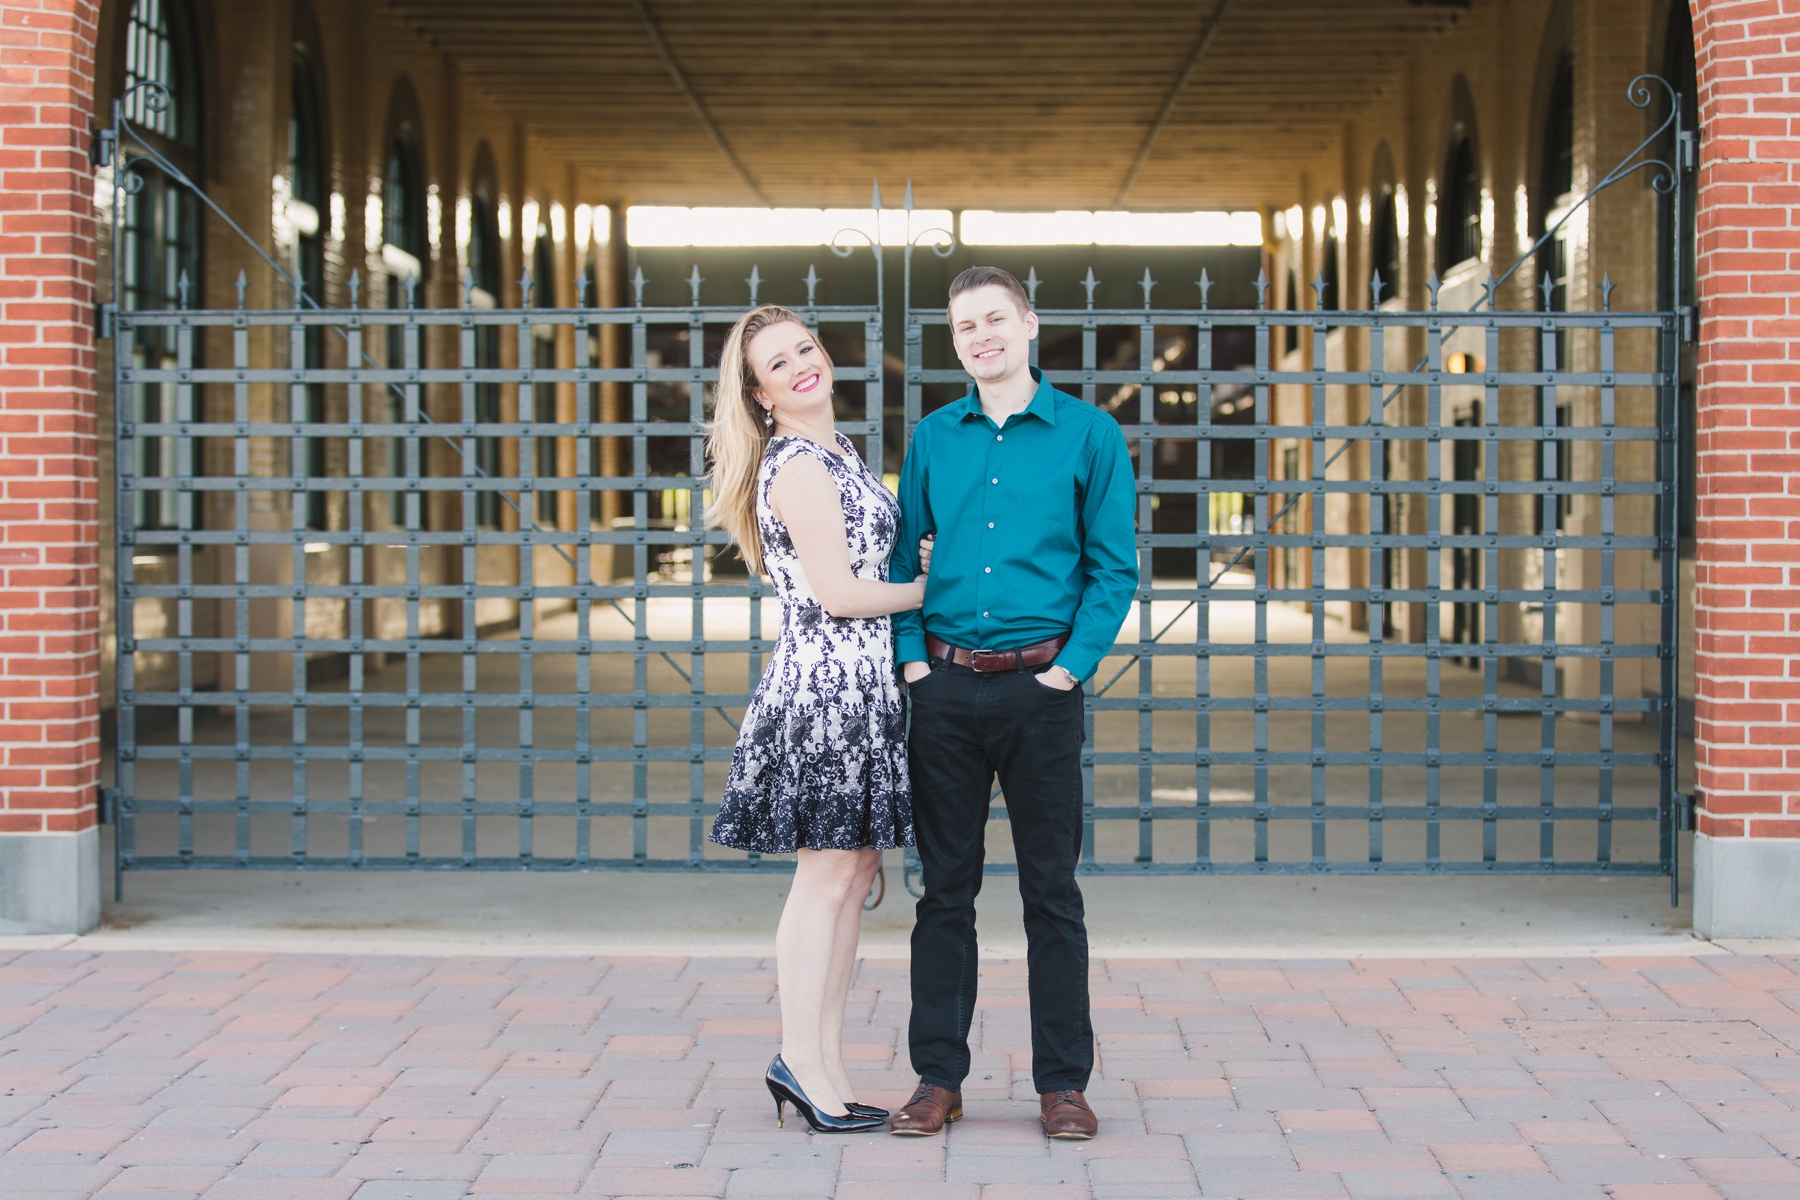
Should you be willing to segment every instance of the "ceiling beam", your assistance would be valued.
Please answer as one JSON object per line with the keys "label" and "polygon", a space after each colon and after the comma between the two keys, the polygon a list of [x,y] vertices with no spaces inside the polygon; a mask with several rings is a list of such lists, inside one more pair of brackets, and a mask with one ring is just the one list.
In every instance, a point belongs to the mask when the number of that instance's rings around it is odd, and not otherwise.
{"label": "ceiling beam", "polygon": [[645,0],[629,0],[672,79],[708,135],[734,172],[756,200],[767,208],[773,205],[738,158],[689,82],[683,70],[674,56]]}
{"label": "ceiling beam", "polygon": [[1114,201],[1114,208],[1123,208],[1126,197],[1150,155],[1153,145],[1200,66],[1214,38],[1236,0],[1220,0],[1207,25],[1202,32],[1184,68],[1174,84],[1160,111],[1148,130],[1135,158],[1125,176]]}

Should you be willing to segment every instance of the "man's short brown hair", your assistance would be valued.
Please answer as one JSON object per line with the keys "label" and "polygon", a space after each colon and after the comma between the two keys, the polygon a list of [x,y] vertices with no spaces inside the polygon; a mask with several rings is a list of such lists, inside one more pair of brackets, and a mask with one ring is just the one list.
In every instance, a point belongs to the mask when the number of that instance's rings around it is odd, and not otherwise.
{"label": "man's short brown hair", "polygon": [[999,286],[1012,296],[1021,314],[1029,314],[1032,310],[1031,301],[1025,288],[1015,276],[1002,268],[986,265],[976,265],[963,270],[950,284],[948,295],[947,315],[956,298],[966,292],[987,286]]}

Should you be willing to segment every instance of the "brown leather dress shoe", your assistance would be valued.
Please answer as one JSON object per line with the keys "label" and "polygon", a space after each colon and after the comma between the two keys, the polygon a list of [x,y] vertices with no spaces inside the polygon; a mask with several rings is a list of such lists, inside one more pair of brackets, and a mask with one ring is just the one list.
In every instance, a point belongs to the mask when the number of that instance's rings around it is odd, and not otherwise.
{"label": "brown leather dress shoe", "polygon": [[891,1131],[894,1135],[909,1136],[927,1136],[941,1133],[947,1124],[961,1119],[963,1112],[960,1093],[928,1084],[921,1080],[914,1094],[891,1118]]}
{"label": "brown leather dress shoe", "polygon": [[1048,1137],[1059,1139],[1078,1140],[1092,1139],[1097,1134],[1097,1117],[1086,1101],[1081,1091],[1065,1090],[1040,1096],[1040,1117]]}

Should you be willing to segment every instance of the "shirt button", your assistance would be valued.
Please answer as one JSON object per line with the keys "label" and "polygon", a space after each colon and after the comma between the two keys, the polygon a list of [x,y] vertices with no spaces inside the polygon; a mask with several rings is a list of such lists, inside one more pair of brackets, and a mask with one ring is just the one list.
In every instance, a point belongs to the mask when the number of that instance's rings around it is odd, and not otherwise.
{"label": "shirt button", "polygon": [[988,522],[988,528],[992,529],[996,527],[994,522]]}
{"label": "shirt button", "polygon": [[991,573],[992,569],[991,567],[984,568],[984,573]]}
{"label": "shirt button", "polygon": [[982,616],[985,618],[989,616],[989,612],[984,609]]}
{"label": "shirt button", "polygon": [[995,441],[1003,441],[1004,439],[1003,435],[997,434]]}
{"label": "shirt button", "polygon": [[991,484],[997,484],[998,482],[997,476],[991,479]]}

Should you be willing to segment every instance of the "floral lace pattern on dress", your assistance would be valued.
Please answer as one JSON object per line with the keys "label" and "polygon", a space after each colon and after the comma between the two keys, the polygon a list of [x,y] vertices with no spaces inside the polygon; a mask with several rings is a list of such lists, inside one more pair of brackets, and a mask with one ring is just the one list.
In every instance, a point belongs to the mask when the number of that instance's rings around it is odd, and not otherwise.
{"label": "floral lace pattern on dress", "polygon": [[812,454],[829,469],[841,499],[853,573],[860,579],[884,581],[899,522],[899,504],[840,433],[841,456],[805,438],[779,437],[770,440],[758,475],[756,512],[764,547],[764,567],[781,605],[781,626],[774,650],[746,711],[722,802],[709,839],[721,845],[762,853],[911,846],[914,838],[909,777],[905,755],[904,707],[894,668],[890,618],[834,618],[825,612],[808,584],[787,528],[773,513],[769,495],[779,469],[798,455]]}

